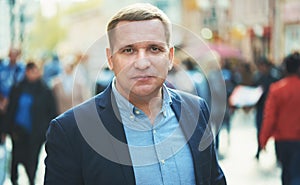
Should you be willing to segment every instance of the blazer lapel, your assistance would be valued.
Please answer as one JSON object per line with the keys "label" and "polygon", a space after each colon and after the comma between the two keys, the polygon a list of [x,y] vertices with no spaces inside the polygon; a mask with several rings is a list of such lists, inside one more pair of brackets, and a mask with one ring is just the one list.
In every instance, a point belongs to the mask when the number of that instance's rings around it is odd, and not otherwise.
{"label": "blazer lapel", "polygon": [[127,182],[123,184],[135,184],[135,180],[134,175],[132,164],[128,147],[125,133],[118,108],[115,99],[111,90],[111,84],[104,92],[104,94],[97,100],[99,107],[99,111],[100,118],[103,124],[107,130],[110,134],[110,141],[114,151],[116,158],[117,162],[119,163],[123,170],[124,175],[127,181]]}
{"label": "blazer lapel", "polygon": [[[210,156],[209,157],[210,152],[205,152],[201,151],[200,147],[201,141],[206,134],[204,134],[206,131],[205,124],[206,126],[206,121],[203,117],[200,104],[199,99],[195,99],[190,97],[191,96],[187,97],[181,93],[179,98],[178,94],[172,93],[172,108],[176,116],[188,142],[192,155],[193,159],[194,167],[195,172],[196,184],[202,184],[206,181],[209,176],[209,168],[204,166],[209,164]],[[205,148],[208,149],[210,148]]]}

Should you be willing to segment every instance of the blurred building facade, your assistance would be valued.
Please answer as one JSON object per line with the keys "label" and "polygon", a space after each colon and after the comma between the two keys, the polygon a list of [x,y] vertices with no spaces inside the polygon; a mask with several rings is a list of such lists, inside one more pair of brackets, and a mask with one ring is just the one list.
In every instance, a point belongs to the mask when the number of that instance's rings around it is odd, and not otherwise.
{"label": "blurred building facade", "polygon": [[9,2],[6,0],[0,0],[0,57],[4,57],[7,54],[8,50],[7,46],[11,45],[10,44],[10,15]]}
{"label": "blurred building facade", "polygon": [[287,54],[294,51],[300,51],[300,1],[294,0],[288,0],[284,5],[283,10],[283,14],[282,19],[284,23],[284,41],[285,39],[284,45],[284,49],[285,47],[284,53]]}
{"label": "blurred building facade", "polygon": [[[254,61],[261,56],[266,56],[272,59],[275,63],[279,63],[284,56],[288,53],[300,49],[300,2],[296,0],[188,0],[143,0],[157,6],[167,13],[174,24],[180,25],[198,35],[208,42],[213,42],[223,43],[240,49],[246,61]],[[84,52],[98,39],[104,35],[107,21],[119,8],[132,3],[142,1],[134,0],[123,1],[115,0],[99,0],[98,5],[87,10],[75,12],[67,15],[61,20],[61,24],[69,29],[65,39],[58,44],[58,49],[67,52],[70,50]],[[45,0],[0,0],[0,55],[3,55],[11,45],[22,45],[26,39],[28,39],[27,35],[34,21],[34,16],[38,9],[42,8],[42,4],[46,2]],[[77,3],[83,3],[88,1],[54,1],[57,9],[62,9]]]}
{"label": "blurred building facade", "polygon": [[[88,10],[76,12],[72,13],[65,17],[63,21],[65,25],[69,28],[69,33],[64,41],[58,46],[63,50],[67,51],[69,49],[80,51],[84,51],[88,49],[97,39],[99,39],[105,35],[106,25],[110,18],[116,12],[122,7],[134,3],[141,1],[133,0],[122,1],[116,0],[102,0],[97,7],[94,7]],[[181,15],[182,11],[181,7],[181,0],[148,0],[142,2],[148,2],[153,4],[157,6],[169,15],[172,20],[175,24],[181,24]],[[72,46],[72,48],[69,47]]]}
{"label": "blurred building facade", "polygon": [[[287,54],[292,51],[300,49],[299,45],[300,41],[299,34],[300,30],[299,26],[300,18],[300,2],[296,0],[214,0],[183,0],[184,10],[183,22],[195,32],[201,35],[201,29],[206,28],[210,29],[214,35],[208,41],[213,42],[220,41],[233,46],[240,48],[244,56],[247,61],[254,61],[261,56],[265,56],[270,58],[276,64],[280,63],[282,58]],[[190,19],[190,16],[197,17],[197,19]]]}
{"label": "blurred building facade", "polygon": [[10,47],[14,47],[18,48],[22,50],[27,46],[23,44],[26,39],[28,40],[28,35],[34,22],[34,18],[39,8],[39,2],[35,0],[0,0],[0,57],[5,57],[7,54]]}

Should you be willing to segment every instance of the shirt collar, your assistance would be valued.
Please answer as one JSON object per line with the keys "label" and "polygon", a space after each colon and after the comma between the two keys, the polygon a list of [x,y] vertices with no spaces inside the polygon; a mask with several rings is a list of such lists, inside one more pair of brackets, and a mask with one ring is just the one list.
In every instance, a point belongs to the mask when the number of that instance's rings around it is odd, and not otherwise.
{"label": "shirt collar", "polygon": [[[129,102],[125,97],[120,94],[116,88],[116,84],[115,86],[116,81],[116,77],[114,77],[112,81],[112,92],[113,92],[116,99],[116,101],[120,110],[128,112],[128,110],[132,110],[130,112],[130,114],[134,113],[137,109],[134,105]],[[163,114],[166,111],[167,107],[171,105],[172,104],[172,100],[170,94],[170,93],[164,83],[162,88],[163,92],[163,101],[162,108]]]}

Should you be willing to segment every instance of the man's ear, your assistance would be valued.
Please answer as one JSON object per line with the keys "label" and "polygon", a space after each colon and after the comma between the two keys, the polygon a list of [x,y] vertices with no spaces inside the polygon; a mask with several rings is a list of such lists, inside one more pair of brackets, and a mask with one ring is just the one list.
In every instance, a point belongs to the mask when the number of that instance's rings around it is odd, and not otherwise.
{"label": "man's ear", "polygon": [[106,48],[106,55],[108,62],[108,66],[110,70],[113,70],[113,66],[112,57],[111,49],[110,48]]}
{"label": "man's ear", "polygon": [[169,49],[169,65],[168,69],[171,70],[173,66],[174,57],[174,53],[175,49],[176,48],[172,47]]}

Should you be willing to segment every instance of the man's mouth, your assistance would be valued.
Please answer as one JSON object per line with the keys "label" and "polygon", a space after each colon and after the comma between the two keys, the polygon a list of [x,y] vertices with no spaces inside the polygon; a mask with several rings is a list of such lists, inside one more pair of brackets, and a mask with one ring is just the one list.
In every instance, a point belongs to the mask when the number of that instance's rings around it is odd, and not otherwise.
{"label": "man's mouth", "polygon": [[144,81],[148,80],[154,77],[153,76],[149,76],[147,75],[148,76],[142,75],[144,76],[136,76],[132,78],[135,79],[133,80]]}

